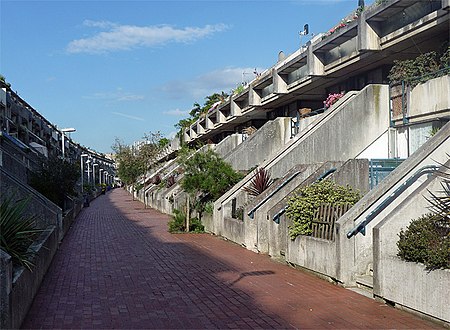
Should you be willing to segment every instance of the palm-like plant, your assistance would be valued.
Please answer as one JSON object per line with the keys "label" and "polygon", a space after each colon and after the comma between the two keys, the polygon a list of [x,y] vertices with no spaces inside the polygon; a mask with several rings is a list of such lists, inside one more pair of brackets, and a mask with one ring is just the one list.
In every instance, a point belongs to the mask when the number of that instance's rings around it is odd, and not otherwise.
{"label": "palm-like plant", "polygon": [[443,189],[439,195],[434,193],[430,192],[431,197],[427,199],[431,205],[430,210],[436,215],[440,217],[450,223],[450,180],[444,180],[441,184]]}
{"label": "palm-like plant", "polygon": [[21,265],[30,270],[34,265],[30,260],[34,253],[28,249],[36,236],[42,230],[37,230],[35,227],[35,217],[31,216],[24,216],[24,212],[29,200],[23,199],[13,204],[12,198],[8,198],[0,204],[0,248],[2,249],[12,257],[13,263]]}
{"label": "palm-like plant", "polygon": [[176,176],[172,175],[168,177],[166,183],[166,187],[169,188],[173,186],[176,182],[175,177]]}
{"label": "palm-like plant", "polygon": [[273,181],[270,174],[265,168],[261,167],[261,168],[255,170],[255,174],[249,185],[243,188],[244,191],[253,196],[257,196],[267,189],[272,183]]}
{"label": "palm-like plant", "polygon": [[161,182],[162,181],[161,176],[160,174],[157,174],[151,179],[151,183],[155,185],[159,185]]}

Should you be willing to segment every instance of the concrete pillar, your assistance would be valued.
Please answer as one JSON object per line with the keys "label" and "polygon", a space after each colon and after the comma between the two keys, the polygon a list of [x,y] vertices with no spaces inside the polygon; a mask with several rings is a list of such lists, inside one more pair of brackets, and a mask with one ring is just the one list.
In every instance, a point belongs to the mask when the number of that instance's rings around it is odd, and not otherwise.
{"label": "concrete pillar", "polygon": [[208,117],[205,118],[206,122],[206,129],[214,129],[214,124],[210,118]]}
{"label": "concrete pillar", "polygon": [[362,12],[361,16],[358,19],[358,26],[357,45],[358,52],[365,51],[381,50],[380,42],[380,38],[378,35],[368,23],[366,20],[366,13]]}
{"label": "concrete pillar", "polygon": [[11,257],[7,253],[0,249],[0,329],[7,329],[11,328],[11,323],[12,315],[10,295],[12,290],[12,264]]}
{"label": "concrete pillar", "polygon": [[183,130],[183,138],[184,142],[190,142],[192,140],[188,133],[188,130],[184,129],[186,130]]}
{"label": "concrete pillar", "polygon": [[226,117],[218,108],[217,113],[217,122],[220,123],[225,123],[226,121]]}
{"label": "concrete pillar", "polygon": [[309,76],[319,76],[324,75],[324,65],[314,52],[313,50],[313,46],[309,45],[307,52],[307,66],[308,70],[307,71]]}
{"label": "concrete pillar", "polygon": [[205,130],[203,126],[199,123],[197,123],[197,130],[198,134],[204,134],[205,132]]}
{"label": "concrete pillar", "polygon": [[261,104],[261,98],[257,92],[255,91],[254,86],[250,86],[249,91],[249,106],[260,106]]}
{"label": "concrete pillar", "polygon": [[197,133],[193,130],[192,125],[189,130],[189,135],[191,139],[193,139],[197,138]]}
{"label": "concrete pillar", "polygon": [[231,115],[237,117],[242,115],[242,110],[236,102],[232,99],[230,102],[230,107]]}
{"label": "concrete pillar", "polygon": [[276,94],[287,94],[288,92],[287,88],[287,84],[285,80],[279,75],[277,70],[275,69],[272,70],[273,86],[273,92]]}

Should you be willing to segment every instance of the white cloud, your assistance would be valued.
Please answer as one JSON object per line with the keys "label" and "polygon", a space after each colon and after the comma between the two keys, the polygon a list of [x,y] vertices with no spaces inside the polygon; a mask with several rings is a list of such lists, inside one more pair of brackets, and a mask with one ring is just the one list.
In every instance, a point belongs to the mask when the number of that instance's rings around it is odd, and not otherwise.
{"label": "white cloud", "polygon": [[[162,91],[168,94],[170,98],[179,99],[189,97],[196,99],[198,102],[202,102],[203,98],[215,92],[219,92],[223,91],[229,93],[244,81],[249,82],[255,78],[255,73],[254,75],[255,68],[235,68],[229,67],[212,71],[196,77],[188,81],[171,81],[161,87]],[[255,70],[260,73],[265,69],[257,68]]]}
{"label": "white cloud", "polygon": [[175,110],[164,111],[163,113],[167,115],[174,116],[185,116],[189,114],[189,111],[185,111],[178,109],[173,109]]}
{"label": "white cloud", "polygon": [[143,100],[145,98],[143,95],[128,93],[130,92],[124,92],[121,88],[117,88],[116,91],[110,92],[98,92],[88,96],[83,97],[86,99],[97,99],[114,101],[119,102],[126,102]]}
{"label": "white cloud", "polygon": [[91,37],[74,40],[69,43],[66,49],[68,53],[87,53],[92,54],[105,53],[113,51],[128,50],[141,47],[153,47],[163,45],[171,42],[186,43],[193,42],[197,40],[225,30],[229,27],[223,24],[209,25],[202,27],[194,27],[176,28],[168,25],[148,26],[120,25],[106,21],[95,21],[85,20],[84,25],[88,27],[99,28],[105,30]]}
{"label": "white cloud", "polygon": [[126,118],[135,120],[140,121],[146,121],[143,118],[139,117],[126,114],[118,112],[111,112],[111,113],[116,115],[119,116]]}

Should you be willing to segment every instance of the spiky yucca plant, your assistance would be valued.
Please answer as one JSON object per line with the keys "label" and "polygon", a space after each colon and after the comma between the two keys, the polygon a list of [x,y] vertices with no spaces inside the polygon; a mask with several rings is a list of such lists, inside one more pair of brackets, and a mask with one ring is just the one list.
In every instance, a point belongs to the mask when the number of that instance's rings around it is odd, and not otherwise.
{"label": "spiky yucca plant", "polygon": [[175,177],[176,176],[172,175],[168,177],[166,183],[166,187],[169,188],[173,186],[176,182]]}
{"label": "spiky yucca plant", "polygon": [[28,248],[41,230],[37,230],[35,227],[35,217],[28,217],[23,215],[28,203],[28,199],[24,199],[14,203],[11,198],[9,198],[0,203],[0,248],[2,249],[12,257],[13,263],[21,265],[31,270],[34,265],[30,260],[33,254]]}
{"label": "spiky yucca plant", "polygon": [[445,180],[440,183],[443,189],[439,195],[434,193],[430,192],[431,197],[427,199],[431,205],[430,208],[431,212],[437,216],[443,219],[444,222],[450,223],[450,180]]}
{"label": "spiky yucca plant", "polygon": [[156,174],[151,180],[151,184],[152,183],[156,185],[159,185],[161,182],[162,181],[161,178],[160,174]]}
{"label": "spiky yucca plant", "polygon": [[272,183],[273,181],[270,174],[265,168],[261,167],[261,168],[255,170],[255,174],[249,185],[243,188],[244,191],[253,196],[257,196],[267,189]]}

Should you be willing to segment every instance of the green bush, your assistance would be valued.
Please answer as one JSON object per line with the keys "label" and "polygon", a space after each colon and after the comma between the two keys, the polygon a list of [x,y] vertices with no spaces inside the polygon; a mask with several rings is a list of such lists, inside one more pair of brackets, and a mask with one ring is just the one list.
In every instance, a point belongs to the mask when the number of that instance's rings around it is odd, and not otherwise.
{"label": "green bush", "polygon": [[184,177],[181,183],[183,190],[194,196],[195,195],[209,195],[211,200],[216,200],[235,184],[241,180],[243,176],[232,168],[230,164],[224,161],[218,154],[211,150],[208,150],[204,152],[198,152],[185,160],[182,161],[181,165],[184,171]]}
{"label": "green bush", "polygon": [[[168,223],[170,233],[174,233],[185,232],[186,228],[186,214],[178,209],[174,209],[173,212],[172,220]],[[197,218],[191,218],[190,220],[189,227],[189,231],[197,233],[204,232],[204,227],[201,223],[201,221]]]}
{"label": "green bush", "polygon": [[28,248],[41,230],[35,229],[35,217],[27,217],[23,215],[28,203],[28,200],[23,200],[13,203],[11,198],[4,200],[0,205],[0,248],[10,255],[14,264],[23,266],[30,270],[34,266],[30,259],[34,254]]}
{"label": "green bush", "polygon": [[64,210],[64,204],[65,196],[76,196],[77,193],[75,189],[77,181],[80,177],[80,170],[78,164],[73,164],[63,159],[55,157],[50,157],[37,172],[31,174],[30,181],[30,185]]}
{"label": "green bush", "polygon": [[213,215],[214,207],[214,203],[212,201],[208,201],[210,202],[205,203],[204,209],[204,213],[211,215]]}
{"label": "green bush", "polygon": [[404,80],[408,86],[414,87],[431,79],[449,74],[450,70],[449,65],[450,48],[447,44],[442,47],[441,52],[436,52],[434,51],[419,55],[416,59],[399,60],[395,60],[388,76],[389,81],[393,84],[399,84]]}
{"label": "green bush", "polygon": [[435,214],[426,214],[417,219],[413,220],[405,230],[402,229],[399,234],[399,241],[397,242],[398,250],[398,256],[407,261],[417,262],[425,264],[428,270],[443,268],[450,269],[450,228],[448,219],[440,217]]}
{"label": "green bush", "polygon": [[197,218],[191,218],[190,220],[189,231],[192,232],[196,233],[200,233],[204,232],[204,227],[201,223],[201,221]]}
{"label": "green bush", "polygon": [[179,232],[185,231],[186,227],[186,217],[185,213],[177,209],[174,209],[173,212],[172,220],[168,223],[170,233]]}
{"label": "green bush", "polygon": [[312,220],[316,211],[322,203],[329,203],[337,205],[348,204],[354,205],[360,198],[359,192],[349,186],[341,186],[330,180],[323,180],[299,189],[298,189],[289,200],[286,210],[287,217],[293,221],[293,225],[289,229],[289,234],[291,239],[295,239],[298,235],[311,235],[312,231]]}

